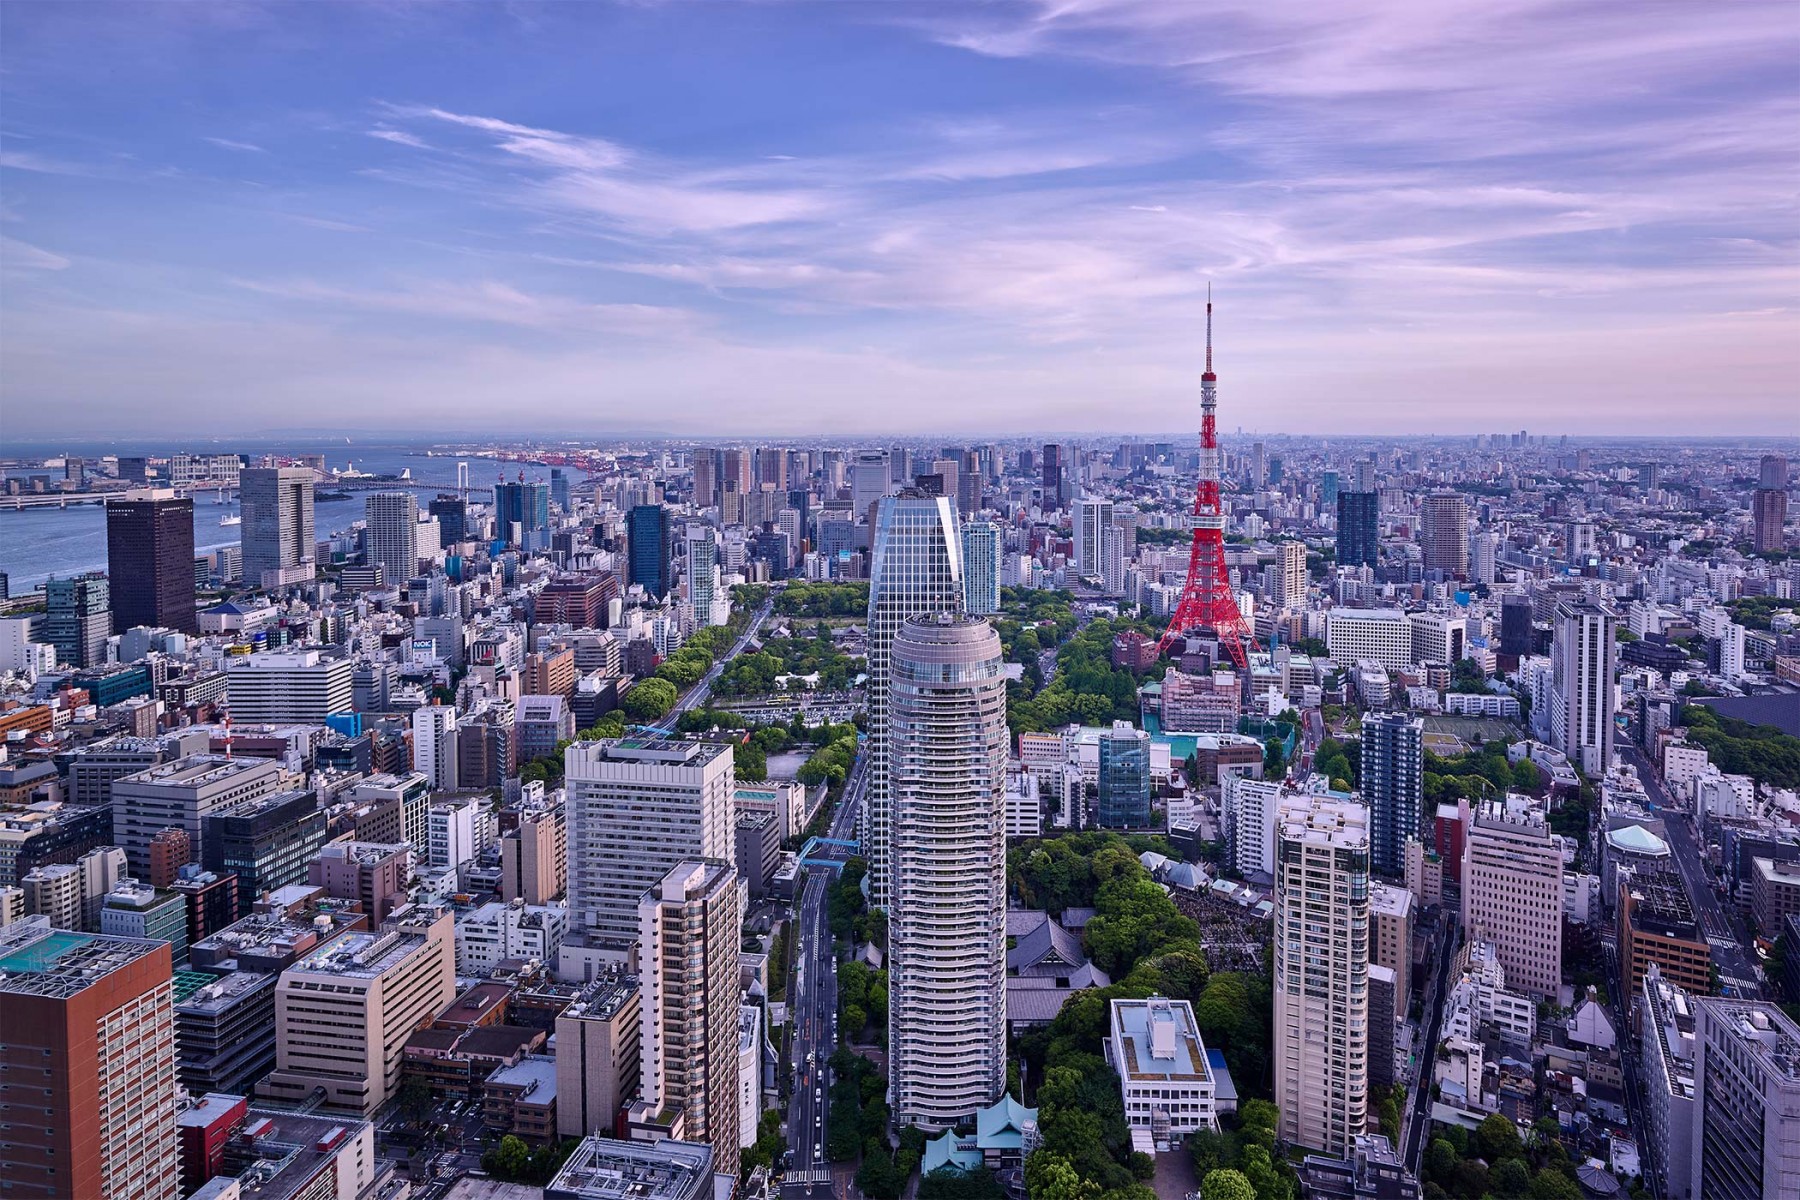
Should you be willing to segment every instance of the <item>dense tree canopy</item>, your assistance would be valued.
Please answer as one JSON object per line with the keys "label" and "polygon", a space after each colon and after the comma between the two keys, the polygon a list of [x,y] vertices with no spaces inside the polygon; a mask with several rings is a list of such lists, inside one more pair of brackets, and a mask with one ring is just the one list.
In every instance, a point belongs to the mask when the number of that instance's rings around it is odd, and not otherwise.
{"label": "dense tree canopy", "polygon": [[1800,787],[1800,739],[1784,733],[1775,726],[1759,725],[1722,715],[1703,705],[1686,705],[1681,710],[1679,722],[1686,727],[1686,739],[1707,749],[1711,763],[1727,774],[1745,774],[1766,785],[1782,788]]}

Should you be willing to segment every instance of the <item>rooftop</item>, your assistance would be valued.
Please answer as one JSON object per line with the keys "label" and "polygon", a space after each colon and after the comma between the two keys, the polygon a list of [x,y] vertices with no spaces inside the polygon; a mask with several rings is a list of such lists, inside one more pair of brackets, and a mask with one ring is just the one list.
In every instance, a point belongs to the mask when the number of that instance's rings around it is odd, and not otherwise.
{"label": "rooftop", "polygon": [[1373,916],[1405,917],[1413,906],[1413,894],[1405,889],[1372,880],[1369,886],[1370,909]]}
{"label": "rooftop", "polygon": [[624,1141],[594,1135],[584,1138],[545,1189],[545,1200],[691,1200],[712,1194],[713,1154],[709,1145],[665,1139],[654,1142]]}
{"label": "rooftop", "polygon": [[429,940],[421,934],[392,930],[379,933],[357,932],[345,935],[313,950],[298,960],[288,969],[292,972],[321,973],[353,978],[376,978],[391,969]]}
{"label": "rooftop", "polygon": [[6,951],[0,959],[0,993],[70,998],[140,958],[168,945],[161,941],[58,931],[36,937],[27,936],[19,943],[0,943]]}
{"label": "rooftop", "polygon": [[369,1123],[341,1115],[322,1116],[251,1105],[245,1122],[226,1146],[225,1171],[237,1175],[243,1200],[288,1200],[313,1183],[327,1161],[361,1133]]}
{"label": "rooftop", "polygon": [[569,1018],[610,1020],[639,992],[639,978],[616,968],[603,974],[584,986],[577,999],[564,1010],[562,1015]]}
{"label": "rooftop", "polygon": [[249,995],[262,988],[273,989],[277,976],[272,974],[238,971],[222,976],[213,976],[212,981],[203,985],[175,1005],[178,1012],[212,1016],[217,1015],[239,1004]]}
{"label": "rooftop", "polygon": [[487,1077],[487,1083],[491,1085],[522,1087],[524,1097],[529,1098],[532,1103],[546,1105],[556,1098],[556,1062],[554,1057],[546,1055],[527,1055],[515,1065],[499,1068]]}
{"label": "rooftop", "polygon": [[116,781],[113,788],[128,785],[181,788],[199,788],[226,782],[237,776],[252,773],[273,773],[280,768],[273,760],[252,758],[229,758],[222,755],[196,755],[152,767]]}
{"label": "rooftop", "polygon": [[1800,1028],[1774,1003],[1759,1001],[1748,1001],[1720,998],[1696,998],[1692,1002],[1697,1012],[1704,1012],[1715,1026],[1723,1025],[1729,1036],[1736,1038],[1765,1070],[1792,1083],[1800,1083]]}
{"label": "rooftop", "polygon": [[1112,1004],[1112,1026],[1124,1059],[1116,1065],[1125,1080],[1212,1081],[1205,1048],[1197,1030],[1191,1005],[1186,1001],[1175,1001],[1155,996],[1144,1000],[1113,999]]}

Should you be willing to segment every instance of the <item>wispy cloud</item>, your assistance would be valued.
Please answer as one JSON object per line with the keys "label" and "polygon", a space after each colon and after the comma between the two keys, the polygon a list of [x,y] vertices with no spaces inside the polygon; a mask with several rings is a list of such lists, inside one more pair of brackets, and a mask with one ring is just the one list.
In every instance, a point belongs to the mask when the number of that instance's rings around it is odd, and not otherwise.
{"label": "wispy cloud", "polygon": [[387,128],[377,128],[366,131],[368,136],[396,144],[421,149],[430,149],[429,145],[422,139],[413,134],[404,131]]}
{"label": "wispy cloud", "polygon": [[10,237],[0,236],[0,268],[21,269],[36,271],[60,271],[70,266],[70,259]]}
{"label": "wispy cloud", "polygon": [[225,149],[241,152],[262,154],[267,152],[265,148],[256,144],[213,136],[205,136],[203,140]]}
{"label": "wispy cloud", "polygon": [[239,279],[236,285],[262,295],[314,305],[386,312],[451,321],[485,323],[542,330],[671,335],[695,327],[695,315],[683,309],[637,304],[595,304],[560,296],[531,293],[497,280],[455,284],[438,281],[420,281],[403,287],[383,289],[351,288],[308,280],[266,281]]}

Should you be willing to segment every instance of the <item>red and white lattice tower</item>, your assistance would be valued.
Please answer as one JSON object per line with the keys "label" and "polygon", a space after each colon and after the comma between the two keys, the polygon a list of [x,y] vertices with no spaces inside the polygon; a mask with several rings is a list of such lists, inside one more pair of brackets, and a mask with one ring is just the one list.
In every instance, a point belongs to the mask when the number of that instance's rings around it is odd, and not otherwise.
{"label": "red and white lattice tower", "polygon": [[1220,456],[1216,434],[1216,378],[1212,362],[1212,305],[1208,291],[1205,371],[1202,377],[1202,410],[1199,476],[1193,512],[1193,536],[1188,574],[1180,601],[1158,646],[1159,654],[1185,634],[1210,630],[1226,649],[1241,672],[1248,672],[1247,646],[1254,634],[1243,616],[1232,589],[1224,556],[1224,517],[1221,501]]}

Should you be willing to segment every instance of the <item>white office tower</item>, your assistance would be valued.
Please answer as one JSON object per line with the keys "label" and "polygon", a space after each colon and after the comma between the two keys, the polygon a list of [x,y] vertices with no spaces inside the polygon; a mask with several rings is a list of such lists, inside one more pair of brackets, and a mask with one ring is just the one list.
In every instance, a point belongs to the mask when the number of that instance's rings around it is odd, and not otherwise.
{"label": "white office tower", "polygon": [[458,787],[457,713],[453,707],[434,704],[415,709],[412,715],[413,749],[413,770],[425,775],[433,791],[450,790]]}
{"label": "white office tower", "polygon": [[868,664],[868,784],[861,819],[860,839],[869,868],[870,905],[887,909],[890,895],[891,815],[888,770],[888,698],[891,647],[903,624],[911,617],[961,611],[963,571],[960,534],[952,501],[910,490],[883,500],[878,509],[871,556],[867,654]]}
{"label": "white office tower", "polygon": [[730,745],[637,737],[574,742],[564,753],[569,827],[567,847],[569,901],[572,931],[611,946],[627,946],[638,937],[638,902],[679,863],[688,860],[735,862],[732,809],[735,775]]}
{"label": "white office tower", "polygon": [[938,1130],[965,1122],[1000,1096],[1006,1081],[1004,771],[1007,757],[1006,688],[1000,639],[985,620],[944,612],[908,621],[892,644],[890,712],[894,892],[890,914],[890,1045],[895,1121]]}
{"label": "white office tower", "polygon": [[1492,585],[1495,581],[1498,557],[1498,540],[1495,534],[1485,530],[1476,534],[1471,540],[1471,583]]}
{"label": "white office tower", "polygon": [[1277,817],[1274,955],[1275,1098],[1280,1110],[1280,1139],[1344,1159],[1364,1129],[1368,1090],[1370,897],[1368,817],[1362,805],[1315,796],[1295,796],[1285,801]]}
{"label": "white office tower", "polygon": [[1616,613],[1609,607],[1584,596],[1564,601],[1557,607],[1552,656],[1551,726],[1555,743],[1588,777],[1597,779],[1611,768],[1615,712],[1614,680],[1617,651],[1615,637]]}
{"label": "white office tower", "polygon": [[1224,773],[1221,788],[1223,819],[1228,861],[1242,875],[1253,877],[1272,877],[1274,873],[1274,832],[1277,814],[1284,797],[1284,790],[1278,782],[1254,779],[1237,772]]}
{"label": "white office tower", "polygon": [[631,1109],[631,1125],[646,1132],[712,1144],[715,1169],[735,1176],[740,1152],[738,1029],[740,924],[738,876],[733,868],[719,863],[681,861],[669,868],[636,905],[637,935],[641,947],[640,984],[642,1097]]}
{"label": "white office tower", "polygon": [[1468,935],[1491,941],[1511,989],[1552,1001],[1558,996],[1562,943],[1562,860],[1560,846],[1539,808],[1524,797],[1510,796],[1481,803],[1466,824],[1463,871],[1463,922]]}
{"label": "white office tower", "polygon": [[1082,496],[1075,509],[1075,547],[1078,573],[1085,578],[1097,578],[1102,574],[1102,530],[1113,522],[1113,505],[1111,501],[1091,496]]}
{"label": "white office tower", "polygon": [[859,451],[850,467],[852,496],[855,516],[860,519],[868,513],[869,507],[892,490],[889,455],[886,450],[865,450]]}
{"label": "white office tower", "polygon": [[690,524],[686,531],[687,571],[685,579],[686,597],[693,611],[696,623],[705,626],[723,625],[729,620],[729,599],[720,586],[719,556],[717,535],[709,525]]}
{"label": "white office tower", "polygon": [[246,468],[238,474],[241,503],[240,541],[242,578],[249,587],[280,587],[312,579],[315,551],[314,528],[314,472],[309,467]]}
{"label": "white office tower", "polygon": [[1277,609],[1295,609],[1303,607],[1306,598],[1308,579],[1305,543],[1297,540],[1285,540],[1276,545],[1275,594],[1271,597]]}
{"label": "white office tower", "polygon": [[417,500],[411,492],[379,492],[366,497],[365,561],[367,565],[382,565],[389,585],[402,585],[415,574],[417,567]]}
{"label": "white office tower", "polygon": [[1104,594],[1110,597],[1125,596],[1127,571],[1130,567],[1136,532],[1130,527],[1114,521],[1104,525],[1100,532],[1100,577]]}
{"label": "white office tower", "polygon": [[962,549],[964,569],[964,610],[971,615],[988,615],[999,612],[1001,581],[1002,535],[999,525],[988,521],[969,521],[962,525]]}

